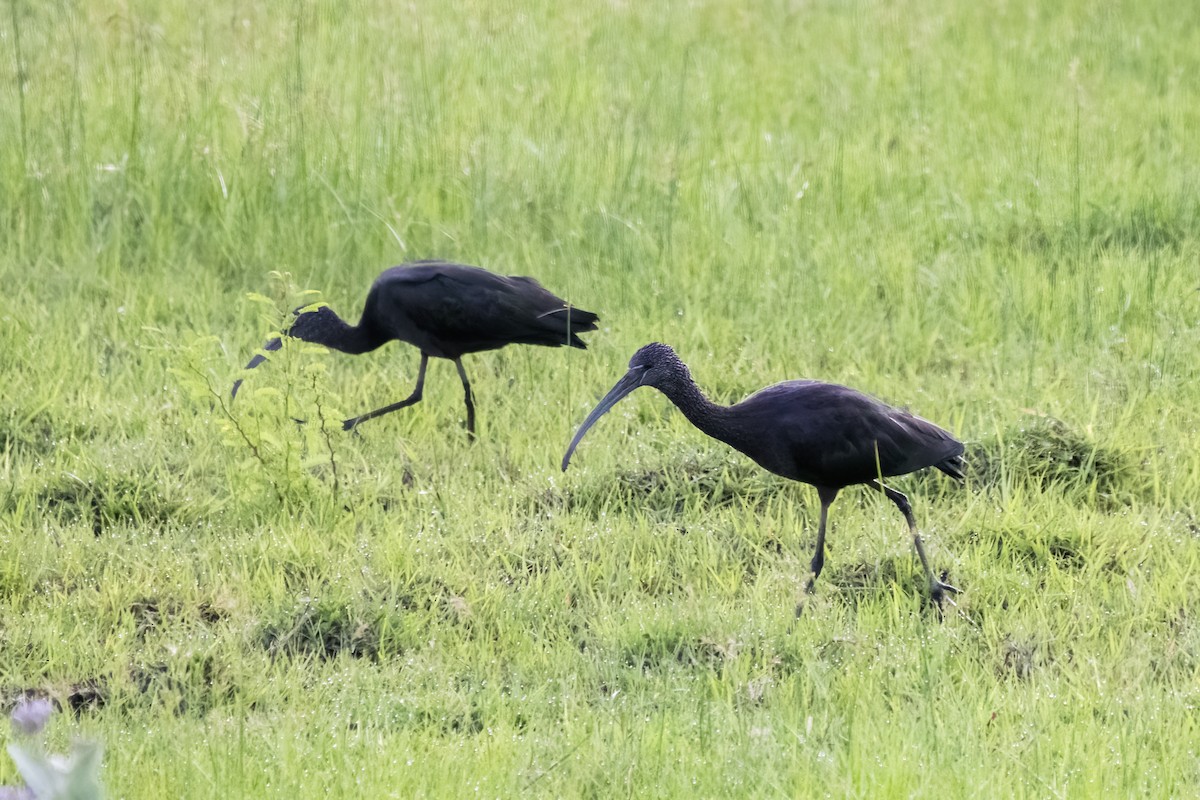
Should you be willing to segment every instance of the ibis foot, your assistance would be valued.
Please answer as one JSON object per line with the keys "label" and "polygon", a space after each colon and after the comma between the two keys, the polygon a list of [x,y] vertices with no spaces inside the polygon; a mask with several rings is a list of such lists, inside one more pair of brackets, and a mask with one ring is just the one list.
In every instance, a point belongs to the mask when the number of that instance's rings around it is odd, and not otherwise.
{"label": "ibis foot", "polygon": [[804,587],[804,596],[800,599],[795,608],[795,619],[800,619],[810,598],[815,594],[815,583],[817,576],[815,573],[811,573]]}
{"label": "ibis foot", "polygon": [[960,594],[960,589],[936,579],[931,582],[930,591],[930,596],[931,602],[935,604],[939,611],[943,609],[944,603],[948,603],[952,606],[958,605],[947,594]]}

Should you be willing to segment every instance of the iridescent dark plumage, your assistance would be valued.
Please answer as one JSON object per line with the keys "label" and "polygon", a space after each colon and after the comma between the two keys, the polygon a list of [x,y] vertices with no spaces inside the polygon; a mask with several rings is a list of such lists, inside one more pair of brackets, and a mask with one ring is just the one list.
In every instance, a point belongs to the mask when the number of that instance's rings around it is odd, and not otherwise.
{"label": "iridescent dark plumage", "polygon": [[[474,405],[470,385],[460,359],[463,355],[518,344],[587,348],[578,333],[596,330],[597,314],[572,307],[531,278],[497,275],[480,268],[437,261],[420,261],[387,269],[377,277],[368,293],[359,323],[351,326],[326,306],[298,313],[285,335],[353,354],[367,353],[394,339],[414,345],[422,352],[416,386],[409,398],[344,421],[345,430],[365,421],[413,404],[421,399],[428,360],[431,356],[454,361],[464,387],[468,433],[474,436]],[[275,338],[264,344],[263,351],[279,350],[282,339]],[[267,358],[260,352],[245,367],[254,368]],[[241,380],[233,384],[232,395],[236,396]]]}
{"label": "iridescent dark plumage", "polygon": [[935,424],[847,387],[810,380],[787,381],[766,388],[729,407],[710,402],[694,383],[687,367],[668,345],[653,343],[642,348],[631,358],[629,371],[598,404],[578,430],[563,459],[562,468],[566,470],[574,450],[588,429],[622,398],[640,386],[653,386],[667,396],[697,428],[737,449],[771,472],[815,486],[821,501],[818,537],[807,588],[810,592],[823,566],[828,509],[842,488],[862,483],[885,493],[904,514],[929,581],[932,599],[940,603],[946,593],[958,590],[936,578],[929,565],[912,511],[905,495],[880,483],[880,479],[934,467],[958,480],[963,480],[963,444]]}

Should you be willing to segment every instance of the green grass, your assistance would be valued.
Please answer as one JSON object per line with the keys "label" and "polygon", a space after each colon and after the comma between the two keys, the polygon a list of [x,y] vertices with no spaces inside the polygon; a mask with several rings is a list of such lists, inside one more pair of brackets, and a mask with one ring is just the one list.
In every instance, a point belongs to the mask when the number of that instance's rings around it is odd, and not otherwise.
{"label": "green grass", "polygon": [[[383,3],[96,4],[10,0],[0,16],[0,701],[34,689],[61,702],[49,739],[61,751],[77,735],[105,743],[104,779],[113,797],[441,797],[1192,796],[1200,787],[1200,454],[1200,29],[1190,2],[918,3]],[[966,591],[942,622],[933,611],[902,520],[887,501],[852,488],[834,506],[828,566],[801,621],[793,621],[816,531],[816,492],[772,476],[695,430],[657,393],[637,393],[590,432],[566,475],[557,466],[572,432],[641,344],[672,343],[709,395],[729,403],[766,384],[802,375],[845,383],[910,407],[968,440],[974,469],[965,490],[936,475],[895,481],[912,496],[935,566]],[[226,395],[241,366],[311,288],[352,319],[379,269],[421,257],[445,257],[537,279],[603,319],[586,352],[524,347],[467,357],[479,407],[480,441],[467,443],[459,381],[446,361],[431,364],[424,402],[344,435],[336,420],[408,395],[418,353],[400,345],[354,359],[294,345],[252,374],[234,407]]]}

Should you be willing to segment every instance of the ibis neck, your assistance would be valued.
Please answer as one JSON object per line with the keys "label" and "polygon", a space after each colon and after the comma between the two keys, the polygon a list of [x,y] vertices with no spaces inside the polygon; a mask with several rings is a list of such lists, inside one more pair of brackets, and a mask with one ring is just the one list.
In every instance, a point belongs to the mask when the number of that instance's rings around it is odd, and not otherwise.
{"label": "ibis neck", "polygon": [[677,384],[668,397],[692,424],[707,435],[730,444],[734,444],[731,440],[731,431],[726,423],[729,408],[713,402],[704,396],[694,381],[688,379]]}
{"label": "ibis neck", "polygon": [[356,326],[349,324],[332,312],[328,312],[303,321],[292,328],[290,335],[305,341],[326,346],[350,354],[359,354],[376,349],[387,340],[377,335],[362,323]]}

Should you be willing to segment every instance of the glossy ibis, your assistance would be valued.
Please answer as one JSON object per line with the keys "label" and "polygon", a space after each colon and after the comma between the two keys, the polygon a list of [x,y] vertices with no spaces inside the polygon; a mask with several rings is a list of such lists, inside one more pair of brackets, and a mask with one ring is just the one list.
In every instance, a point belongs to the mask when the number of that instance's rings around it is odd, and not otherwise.
{"label": "glossy ibis", "polygon": [[904,515],[929,582],[932,599],[940,606],[946,592],[957,593],[957,589],[937,578],[930,567],[910,504],[904,494],[880,483],[880,479],[934,467],[958,480],[963,480],[963,445],[944,430],[930,422],[847,387],[810,380],[785,381],[766,388],[729,407],[713,403],[702,394],[679,356],[668,345],[653,343],[642,347],[630,361],[629,369],[587,417],[572,440],[561,464],[564,472],[576,447],[590,427],[617,402],[640,386],[652,386],[667,396],[697,428],[737,449],[771,472],[815,486],[821,502],[817,544],[806,589],[810,594],[823,566],[828,509],[842,488],[861,483],[884,493]]}
{"label": "glossy ibis", "polygon": [[[598,315],[573,307],[529,277],[501,276],[477,267],[430,260],[388,268],[377,277],[369,290],[359,324],[351,326],[327,306],[293,312],[297,315],[284,335],[356,355],[371,351],[394,339],[414,345],[421,353],[415,390],[405,399],[344,421],[346,431],[365,421],[420,402],[429,357],[453,360],[465,392],[468,435],[474,438],[475,410],[470,384],[461,361],[462,355],[499,348],[513,343],[587,348],[577,334],[597,329]],[[279,350],[282,339],[274,337],[263,346],[264,351]],[[245,367],[254,368],[267,358],[260,352]],[[234,382],[231,395],[235,397],[242,379]]]}

